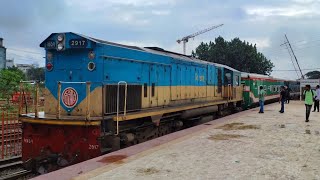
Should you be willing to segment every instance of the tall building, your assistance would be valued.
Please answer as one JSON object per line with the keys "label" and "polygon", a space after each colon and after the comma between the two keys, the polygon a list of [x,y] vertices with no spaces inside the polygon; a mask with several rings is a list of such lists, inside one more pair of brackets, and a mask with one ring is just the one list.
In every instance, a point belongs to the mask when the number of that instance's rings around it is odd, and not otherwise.
{"label": "tall building", "polygon": [[3,38],[0,38],[0,69],[2,69],[6,68],[6,49],[3,45]]}

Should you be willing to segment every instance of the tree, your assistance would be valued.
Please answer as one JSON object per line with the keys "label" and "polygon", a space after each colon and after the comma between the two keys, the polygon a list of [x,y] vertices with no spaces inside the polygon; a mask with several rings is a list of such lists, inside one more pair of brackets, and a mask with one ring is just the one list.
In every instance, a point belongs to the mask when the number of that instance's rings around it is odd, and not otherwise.
{"label": "tree", "polygon": [[26,79],[25,74],[23,71],[14,66],[7,69],[8,70],[11,72],[14,72],[15,73],[23,79],[21,80],[25,80]]}
{"label": "tree", "polygon": [[311,71],[305,74],[305,77],[306,75],[308,79],[320,79],[320,71]]}
{"label": "tree", "polygon": [[19,90],[19,84],[21,80],[24,80],[24,73],[20,70],[16,68],[9,68],[11,69],[6,69],[0,70],[0,98],[5,99],[7,100],[7,104],[9,104],[9,101],[13,93]]}
{"label": "tree", "polygon": [[274,66],[272,62],[268,59],[261,53],[257,51],[256,45],[252,45],[245,41],[242,41],[238,38],[233,38],[230,42],[226,41],[220,35],[214,42],[204,43],[203,42],[197,47],[195,51],[192,51],[192,56],[206,61],[227,65],[240,71],[252,73],[256,73],[261,74],[270,75]]}
{"label": "tree", "polygon": [[44,68],[36,68],[32,67],[31,69],[28,69],[26,75],[28,80],[33,80],[44,81],[45,79],[45,72]]}

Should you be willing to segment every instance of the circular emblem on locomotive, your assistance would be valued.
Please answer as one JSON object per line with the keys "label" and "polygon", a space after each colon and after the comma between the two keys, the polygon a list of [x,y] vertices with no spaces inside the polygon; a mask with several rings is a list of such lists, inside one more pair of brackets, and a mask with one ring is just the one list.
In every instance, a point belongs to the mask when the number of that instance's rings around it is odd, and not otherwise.
{"label": "circular emblem on locomotive", "polygon": [[69,87],[65,89],[62,94],[62,101],[64,105],[68,108],[70,108],[74,107],[77,103],[78,99],[78,95],[77,91],[73,88],[71,87]]}

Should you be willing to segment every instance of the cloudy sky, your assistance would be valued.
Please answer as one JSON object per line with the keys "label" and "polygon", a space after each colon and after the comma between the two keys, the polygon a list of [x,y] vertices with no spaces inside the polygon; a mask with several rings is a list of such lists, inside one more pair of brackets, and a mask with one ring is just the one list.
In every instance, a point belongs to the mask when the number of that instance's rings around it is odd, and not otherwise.
{"label": "cloudy sky", "polygon": [[186,45],[188,54],[203,41],[208,42],[220,35],[228,40],[236,37],[257,44],[258,50],[264,53],[275,65],[273,76],[283,78],[294,79],[298,77],[295,71],[277,71],[294,69],[289,52],[285,46],[279,46],[285,41],[284,34],[286,34],[291,42],[301,67],[305,74],[310,69],[320,68],[319,56],[320,40],[320,0],[208,0],[86,0],[56,0],[52,1],[34,0],[0,0],[0,36],[5,39],[4,44],[8,49],[7,58],[14,58],[15,63],[37,63],[44,66],[44,50],[39,48],[39,44],[52,32],[67,32],[71,31],[105,40],[132,45],[143,46],[158,46],[173,51],[182,52],[182,46],[176,43],[177,39],[211,26],[223,23],[224,26],[197,37]]}

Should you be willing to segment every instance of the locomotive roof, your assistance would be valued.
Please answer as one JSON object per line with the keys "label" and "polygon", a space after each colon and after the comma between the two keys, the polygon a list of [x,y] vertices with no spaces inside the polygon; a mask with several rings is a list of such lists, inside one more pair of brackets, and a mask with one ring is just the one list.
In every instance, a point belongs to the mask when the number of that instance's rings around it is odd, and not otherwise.
{"label": "locomotive roof", "polygon": [[170,51],[168,51],[158,47],[143,47],[131,46],[120,44],[102,40],[97,39],[88,37],[80,34],[78,34],[76,35],[82,36],[91,40],[91,39],[96,42],[105,44],[114,45],[137,50],[141,50],[147,52],[168,56],[175,58],[182,59],[191,62],[195,62],[203,64],[214,64],[215,66],[222,67],[228,69],[232,71],[241,72],[237,70],[225,65],[214,63],[202,60],[195,58],[190,55],[186,55]]}
{"label": "locomotive roof", "polygon": [[[194,63],[204,64],[212,64],[216,66],[221,67],[228,69],[232,71],[241,72],[237,70],[225,65],[214,63],[202,60],[200,60],[191,56],[186,55],[174,52],[168,51],[158,47],[141,47],[125,45],[108,41],[98,39],[94,38],[84,35],[78,33],[70,32],[63,32],[66,33],[71,33],[79,36],[89,40],[97,43],[110,45],[113,46],[117,46],[125,48],[133,49],[135,50],[147,52],[160,55],[169,56],[173,58],[182,60]],[[49,37],[40,44],[41,47],[44,47],[44,42],[53,35],[58,33],[52,33]]]}

